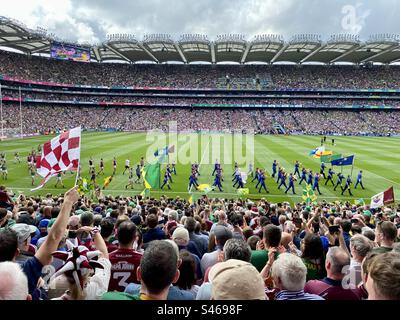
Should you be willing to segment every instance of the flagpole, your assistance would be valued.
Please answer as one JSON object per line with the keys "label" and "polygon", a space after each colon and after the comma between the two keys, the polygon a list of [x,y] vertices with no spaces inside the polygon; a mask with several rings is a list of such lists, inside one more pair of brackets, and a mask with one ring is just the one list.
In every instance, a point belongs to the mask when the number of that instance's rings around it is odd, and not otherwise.
{"label": "flagpole", "polygon": [[79,156],[77,172],[75,180],[74,187],[77,186],[78,178],[80,174],[80,164],[81,148],[81,143],[82,137],[81,130],[81,126],[78,128],[80,128],[80,132],[79,145]]}
{"label": "flagpole", "polygon": [[19,87],[19,92],[20,108],[20,127],[21,137],[23,140],[23,131],[22,114],[22,102],[21,87]]}
{"label": "flagpole", "polygon": [[352,165],[351,174],[351,179],[353,176],[353,172],[354,164],[355,154],[353,157]]}
{"label": "flagpole", "polygon": [[4,132],[3,115],[3,100],[2,89],[2,85],[0,82],[0,111],[1,133],[1,141],[3,141],[4,136]]}

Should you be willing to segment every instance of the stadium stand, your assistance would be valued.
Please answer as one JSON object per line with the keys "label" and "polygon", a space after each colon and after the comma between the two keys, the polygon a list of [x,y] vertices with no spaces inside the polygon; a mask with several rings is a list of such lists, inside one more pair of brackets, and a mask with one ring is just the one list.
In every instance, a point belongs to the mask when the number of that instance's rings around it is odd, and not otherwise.
{"label": "stadium stand", "polygon": [[[0,300],[101,300],[207,300],[214,299],[327,300],[400,300],[400,231],[400,206],[371,209],[365,204],[354,205],[344,201],[294,204],[258,200],[202,198],[193,204],[178,197],[144,198],[140,196],[105,196],[99,189],[95,200],[80,196],[75,188],[63,194],[49,194],[45,197],[18,195],[4,186],[0,187]],[[177,42],[167,35],[149,35],[141,42],[130,36],[111,36],[104,44],[87,48],[91,54],[91,63],[58,61],[33,55],[48,53],[52,39],[11,19],[0,17],[0,45],[27,53],[23,54],[0,51],[0,75],[3,125],[7,129],[19,128],[21,119],[24,134],[45,134],[82,125],[87,130],[141,131],[151,129],[167,130],[169,120],[177,121],[179,130],[255,130],[260,133],[315,134],[371,135],[400,135],[399,106],[400,69],[396,66],[368,66],[367,62],[390,63],[399,59],[398,41],[388,36],[373,37],[365,44],[354,37],[340,36],[323,43],[318,36],[297,36],[287,43],[279,36],[265,35],[248,42],[239,35],[221,35],[213,42],[201,35],[185,35]],[[59,271],[49,282],[39,281],[45,265]],[[171,61],[189,62],[208,61],[211,65],[192,65],[160,64]],[[351,66],[328,65],[335,62],[350,62],[363,65]],[[234,61],[242,65],[214,65],[225,61]],[[320,66],[299,64],[310,61],[328,64]],[[273,65],[245,65],[255,61],[261,61]],[[132,275],[140,263],[140,279]],[[285,60],[299,65],[274,65]],[[150,61],[155,64],[131,64],[143,60]],[[87,273],[89,261],[95,272]],[[66,254],[74,246],[74,254]],[[108,63],[117,60],[128,63]]]}

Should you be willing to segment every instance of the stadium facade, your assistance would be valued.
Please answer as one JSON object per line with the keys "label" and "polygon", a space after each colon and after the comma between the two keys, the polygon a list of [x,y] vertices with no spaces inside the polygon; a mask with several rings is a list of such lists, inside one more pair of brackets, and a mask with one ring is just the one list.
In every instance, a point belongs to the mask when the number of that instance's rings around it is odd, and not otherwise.
{"label": "stadium facade", "polygon": [[[209,40],[207,36],[198,34],[184,34],[177,42],[168,34],[159,34],[145,35],[142,41],[138,41],[133,35],[123,34],[108,35],[108,40],[98,45],[80,44],[72,44],[90,52],[90,61],[97,62],[117,61],[129,63],[144,62],[160,63],[171,62],[189,63],[198,62],[218,63],[233,62],[242,64],[253,63],[264,63],[273,64],[286,62],[299,64],[308,63],[322,63],[326,64],[341,63],[351,63],[356,64],[375,63],[390,64],[400,61],[400,39],[398,35],[386,34],[373,35],[365,42],[360,41],[358,36],[344,34],[334,35],[328,41],[323,42],[320,36],[311,34],[296,35],[289,41],[285,41],[280,35],[259,35],[250,41],[246,41],[244,36],[235,34],[220,35],[213,41]],[[17,50],[30,55],[49,54],[54,42],[63,42],[55,36],[49,34],[43,29],[32,30],[20,22],[4,17],[0,17],[0,46]]]}

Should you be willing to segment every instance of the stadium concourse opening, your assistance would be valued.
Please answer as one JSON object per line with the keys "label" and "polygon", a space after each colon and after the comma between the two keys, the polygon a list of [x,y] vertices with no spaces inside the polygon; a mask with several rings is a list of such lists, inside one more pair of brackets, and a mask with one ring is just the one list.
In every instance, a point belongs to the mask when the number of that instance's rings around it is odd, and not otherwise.
{"label": "stadium concourse opening", "polygon": [[[386,34],[363,42],[352,36],[333,37],[325,43],[316,35],[296,36],[286,43],[281,36],[261,35],[250,42],[240,35],[223,35],[212,41],[201,35],[184,35],[178,42],[164,34],[148,35],[141,42],[130,36],[111,36],[102,45],[80,45],[64,42],[31,30],[13,20],[0,18],[0,45],[23,53],[0,50],[0,108],[1,112],[0,175],[0,300],[19,300],[359,300],[400,299],[400,208],[399,204],[400,178],[398,167],[400,160],[400,68],[394,62],[399,59],[398,39]],[[174,309],[166,305],[159,311],[164,314],[178,310],[188,315],[195,309]],[[237,306],[222,311],[240,313],[242,309]],[[231,60],[238,64],[217,64]],[[190,64],[199,60],[210,64]],[[164,63],[179,60],[182,64]],[[306,62],[324,63],[309,66]],[[354,65],[337,65],[348,61]]]}

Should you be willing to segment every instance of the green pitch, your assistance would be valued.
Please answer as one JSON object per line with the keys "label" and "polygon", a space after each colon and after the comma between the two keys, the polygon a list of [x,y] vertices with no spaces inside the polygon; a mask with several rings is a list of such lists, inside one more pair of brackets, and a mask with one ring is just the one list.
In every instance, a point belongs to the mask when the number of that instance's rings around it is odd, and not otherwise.
{"label": "green pitch", "polygon": [[[308,156],[309,151],[320,145],[320,136],[255,136],[253,146],[246,142],[245,137],[242,141],[230,134],[179,134],[175,152],[170,158],[177,157],[177,176],[173,176],[172,190],[151,190],[151,196],[167,195],[171,197],[179,196],[186,199],[189,197],[187,188],[189,176],[191,172],[190,158],[200,163],[200,172],[199,183],[213,184],[212,174],[216,157],[221,161],[225,180],[223,184],[224,192],[211,192],[208,196],[229,198],[237,197],[236,190],[232,186],[231,180],[235,161],[240,153],[254,158],[254,168],[262,167],[270,174],[274,158],[289,172],[293,171],[295,159],[306,167],[319,172],[320,160]],[[354,197],[341,196],[339,189],[334,193],[332,186],[324,186],[325,180],[321,179],[320,186],[323,196],[318,196],[318,200],[325,199],[329,201],[340,200],[352,200],[364,198],[368,204],[370,197],[394,185],[396,200],[400,200],[400,138],[356,137],[335,137],[336,146],[331,146],[328,136],[326,149],[346,156],[355,154],[355,163],[353,173],[353,180],[355,184],[357,172],[363,169],[365,189],[352,190]],[[134,188],[126,190],[125,186],[128,182],[128,174],[122,175],[126,158],[131,160],[131,166],[136,166],[142,156],[155,153],[154,141],[146,141],[146,133],[83,133],[81,147],[81,156],[82,176],[88,178],[88,160],[92,155],[98,172],[100,157],[105,160],[105,175],[98,177],[97,182],[103,185],[103,180],[112,173],[112,158],[117,157],[117,174],[104,193],[115,195],[135,195],[143,190],[143,184],[135,184]],[[26,158],[29,151],[50,139],[49,136],[38,137],[0,142],[0,152],[5,152],[8,166],[8,180],[3,180],[0,176],[0,182],[15,192],[33,195],[50,193],[57,194],[62,193],[74,184],[75,175],[68,172],[63,177],[65,189],[55,187],[55,177],[41,191],[31,192],[31,178],[27,167]],[[283,190],[277,190],[277,183],[268,176],[266,181],[270,194],[259,194],[249,177],[245,187],[250,189],[249,198],[257,199],[264,197],[274,202],[287,201],[301,201],[302,186],[295,185],[297,195],[285,195]],[[17,150],[21,155],[21,164],[14,163],[14,154]],[[344,175],[350,174],[352,167],[343,167]],[[247,172],[248,168],[239,163],[241,170]],[[35,186],[39,183],[41,177],[36,177]],[[334,167],[335,172],[340,171],[340,167]],[[162,165],[162,176],[166,166]]]}

